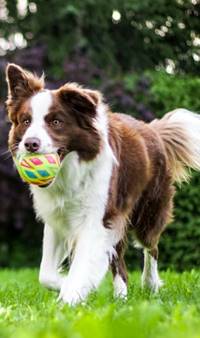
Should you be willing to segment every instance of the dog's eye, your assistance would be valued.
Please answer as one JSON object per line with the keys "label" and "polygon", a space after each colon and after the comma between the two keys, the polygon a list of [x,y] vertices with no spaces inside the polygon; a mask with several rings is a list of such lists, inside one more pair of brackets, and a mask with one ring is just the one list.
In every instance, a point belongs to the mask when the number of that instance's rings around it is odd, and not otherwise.
{"label": "dog's eye", "polygon": [[25,119],[23,122],[23,123],[25,126],[29,126],[31,122],[31,120],[29,119]]}
{"label": "dog's eye", "polygon": [[60,125],[61,123],[61,121],[57,119],[55,119],[51,121],[52,126],[55,126],[56,127]]}

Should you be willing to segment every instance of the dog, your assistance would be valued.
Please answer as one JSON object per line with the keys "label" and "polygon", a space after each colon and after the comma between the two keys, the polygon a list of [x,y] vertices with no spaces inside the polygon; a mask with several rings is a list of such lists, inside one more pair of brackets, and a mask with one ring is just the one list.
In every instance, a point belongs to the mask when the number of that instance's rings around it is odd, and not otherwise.
{"label": "dog", "polygon": [[[98,287],[110,267],[113,275],[114,295],[121,298],[127,298],[127,274],[124,258],[125,245],[128,230],[131,230],[136,242],[144,251],[144,269],[142,275],[142,286],[157,292],[162,283],[157,268],[159,239],[167,224],[171,221],[173,213],[173,198],[175,191],[175,182],[189,181],[188,168],[200,170],[200,119],[198,115],[184,109],[177,109],[167,114],[161,119],[146,123],[124,114],[112,113],[100,92],[84,88],[75,83],[68,83],[56,90],[44,89],[44,80],[14,64],[8,64],[6,71],[8,87],[8,98],[6,102],[9,118],[12,124],[9,136],[9,146],[12,156],[30,153],[58,153],[62,164],[55,181],[47,187],[30,186],[37,217],[44,222],[43,251],[39,275],[40,283],[50,289],[59,290],[59,299],[65,303],[72,305],[85,301],[90,292]],[[66,257],[70,258],[70,265],[68,275],[61,274],[59,269]]]}

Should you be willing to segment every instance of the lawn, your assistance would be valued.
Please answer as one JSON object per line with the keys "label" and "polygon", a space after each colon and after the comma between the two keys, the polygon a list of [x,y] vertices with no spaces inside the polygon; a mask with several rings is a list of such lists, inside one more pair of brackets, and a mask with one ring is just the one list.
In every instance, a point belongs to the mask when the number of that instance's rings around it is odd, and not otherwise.
{"label": "lawn", "polygon": [[109,275],[101,286],[97,293],[91,295],[85,306],[81,305],[74,308],[70,308],[56,302],[57,294],[41,287],[38,282],[37,278],[38,270],[25,269],[16,271],[10,270],[2,270],[0,273],[0,338],[5,338],[9,337],[18,338],[58,338],[62,337],[81,338],[124,338],[128,337],[133,338],[167,338],[171,337],[178,338],[184,337],[191,338],[196,338],[200,337],[200,272],[194,270],[190,272],[178,273],[168,271],[161,274],[166,284],[156,296],[147,291],[142,291],[140,287],[140,275],[138,272],[130,273],[129,280],[130,284],[128,301],[126,302],[113,300],[111,278]]}

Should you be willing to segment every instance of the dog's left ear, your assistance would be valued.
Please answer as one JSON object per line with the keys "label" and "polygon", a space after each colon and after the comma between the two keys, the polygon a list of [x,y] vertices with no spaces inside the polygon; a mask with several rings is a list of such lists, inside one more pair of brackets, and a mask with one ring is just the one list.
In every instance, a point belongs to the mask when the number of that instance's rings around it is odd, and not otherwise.
{"label": "dog's left ear", "polygon": [[74,114],[79,116],[79,117],[83,116],[87,117],[85,116],[95,117],[97,105],[101,102],[102,98],[100,93],[97,91],[90,90],[88,89],[84,89],[75,84],[67,84],[60,88],[59,93],[61,99],[63,103],[64,103],[72,110]]}

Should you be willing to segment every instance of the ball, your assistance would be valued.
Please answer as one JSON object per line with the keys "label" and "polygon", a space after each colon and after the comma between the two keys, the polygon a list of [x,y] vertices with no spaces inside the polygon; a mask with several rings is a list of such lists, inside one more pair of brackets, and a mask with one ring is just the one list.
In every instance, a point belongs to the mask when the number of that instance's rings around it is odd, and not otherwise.
{"label": "ball", "polygon": [[24,182],[40,186],[44,186],[48,185],[52,182],[59,170],[60,166],[60,159],[58,153],[44,154],[39,154],[33,153],[31,154],[27,154],[23,156],[13,158],[15,163],[15,164],[20,176]]}

